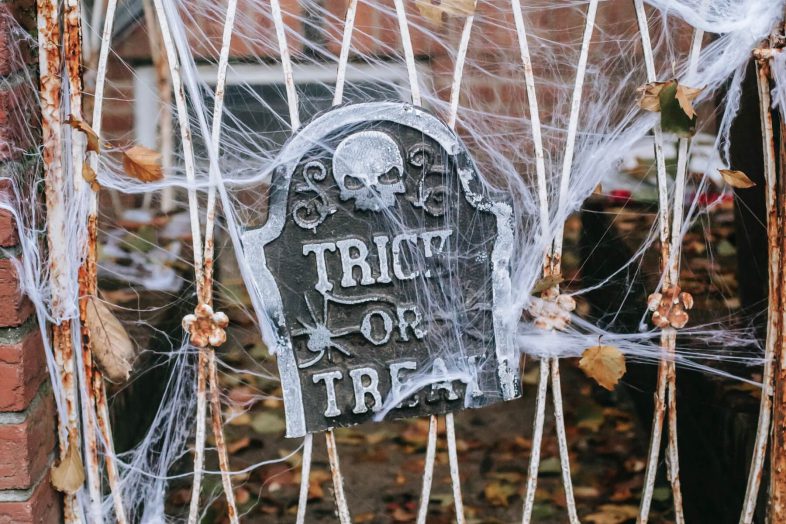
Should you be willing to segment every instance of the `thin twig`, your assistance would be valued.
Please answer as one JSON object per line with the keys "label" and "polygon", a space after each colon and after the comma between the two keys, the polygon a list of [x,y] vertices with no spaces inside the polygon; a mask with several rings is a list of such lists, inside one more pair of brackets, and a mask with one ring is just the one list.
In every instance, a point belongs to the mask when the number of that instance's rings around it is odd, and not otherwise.
{"label": "thin twig", "polygon": [[343,477],[341,473],[339,459],[333,430],[332,429],[325,432],[327,449],[334,488],[334,497],[337,509],[339,520],[341,524],[351,524],[351,518],[344,491],[343,482]]}
{"label": "thin twig", "polygon": [[199,503],[204,465],[205,430],[206,420],[206,398],[207,368],[208,352],[212,350],[205,348],[201,348],[198,352],[197,379],[197,401],[196,420],[194,462],[193,470],[194,476],[192,488],[188,519],[188,524],[196,524],[199,519]]}
{"label": "thin twig", "polygon": [[[79,270],[79,301],[81,329],[82,333],[81,363],[75,352],[77,363],[81,365],[81,380],[77,380],[77,387],[81,396],[82,434],[84,441],[84,458],[89,499],[89,511],[90,519],[95,522],[103,522],[100,463],[98,456],[98,444],[96,422],[94,414],[95,400],[91,386],[93,370],[90,337],[85,327],[86,301],[89,295],[94,293],[95,281],[95,268],[91,266],[91,251],[95,252],[95,246],[97,239],[95,219],[89,216],[86,225],[88,229],[88,243],[83,263]],[[82,74],[82,37],[80,0],[66,0],[64,4],[63,27],[63,41],[68,99],[68,112],[71,119],[82,121],[82,93],[83,89]],[[74,128],[69,128],[70,139],[67,143],[70,147],[70,171],[76,197],[79,198],[87,192],[93,193],[88,184],[81,175],[84,167],[86,138],[82,132]]]}
{"label": "thin twig", "polygon": [[208,371],[210,394],[210,399],[212,426],[219,462],[223,487],[227,504],[227,512],[229,519],[232,524],[238,524],[238,513],[231,481],[228,454],[223,432],[223,428],[221,412],[220,387],[218,382],[215,352],[212,348],[206,350],[208,358]]}
{"label": "thin twig", "polygon": [[677,329],[667,328],[662,331],[667,340],[668,354],[667,362],[668,426],[668,441],[666,453],[668,479],[671,485],[675,512],[675,524],[684,524],[685,520],[684,516],[679,469],[678,437],[677,433],[676,366],[675,358]]}
{"label": "thin twig", "polygon": [[454,416],[452,412],[445,415],[446,433],[451,480],[457,524],[464,524],[465,521],[461,488],[461,481],[459,471],[459,464],[457,454],[457,449],[454,422]]}
{"label": "thin twig", "polygon": [[518,39],[520,55],[524,71],[532,136],[534,144],[536,165],[536,174],[541,230],[544,241],[549,237],[550,233],[545,160],[540,117],[535,87],[534,73],[527,40],[527,35],[520,0],[511,0],[512,8]]}
{"label": "thin twig", "polygon": [[420,106],[422,105],[420,89],[418,81],[417,68],[416,62],[407,19],[405,6],[403,0],[394,0],[395,8],[399,25],[399,31],[404,52],[406,65],[408,73],[411,96],[413,105]]}
{"label": "thin twig", "polygon": [[294,80],[292,63],[286,37],[280,2],[279,0],[271,0],[271,8],[279,49],[287,96],[291,127],[294,133],[300,126],[300,122],[298,102],[298,97]]}
{"label": "thin twig", "polygon": [[429,428],[424,466],[423,481],[417,520],[417,524],[425,524],[428,512],[435,460],[437,435],[437,416],[432,414],[429,418]]}
{"label": "thin twig", "polygon": [[[581,50],[577,67],[576,76],[572,96],[570,113],[562,167],[558,200],[557,212],[563,212],[566,205],[574,157],[575,144],[578,131],[578,126],[585,78],[591,41],[595,26],[595,21],[598,8],[598,0],[591,0],[588,6]],[[564,231],[564,222],[559,222],[556,227],[552,258],[552,265],[555,269],[554,273],[559,274],[560,270]]]}
{"label": "thin twig", "polygon": [[448,124],[451,129],[455,129],[460,98],[462,79],[474,20],[474,15],[470,15],[466,17],[459,45],[457,50],[450,96],[450,109],[448,117]]}
{"label": "thin twig", "polygon": [[[189,124],[188,112],[183,84],[181,79],[178,55],[171,33],[164,5],[162,0],[154,0],[155,11],[160,25],[163,44],[166,51],[176,104],[181,137],[186,177],[188,184],[188,195],[195,275],[198,294],[201,298],[201,287],[204,282],[204,267],[197,195],[195,186],[196,180],[192,139]],[[189,524],[195,524],[198,518],[199,506],[199,498],[203,473],[205,436],[207,357],[204,350],[200,350],[198,359],[197,402],[197,413],[194,464],[194,475],[188,520]]]}
{"label": "thin twig", "polygon": [[[521,61],[523,65],[533,140],[535,152],[537,192],[539,205],[542,239],[546,241],[550,234],[550,224],[544,152],[539,111],[535,87],[534,73],[527,40],[526,27],[524,22],[520,0],[511,0],[512,9],[517,33]],[[540,452],[544,423],[546,398],[549,375],[549,359],[542,357],[540,361],[540,371],[531,451],[523,510],[522,522],[526,524],[530,522],[536,490],[540,460]],[[550,272],[550,246],[543,254],[544,275]]]}
{"label": "thin twig", "polygon": [[[220,148],[221,125],[230,47],[238,0],[229,0],[227,8],[218,67],[211,135],[210,185],[208,192],[203,263],[203,283],[198,288],[200,303],[212,305],[214,262],[214,227],[216,211],[216,185],[223,183],[218,163]],[[238,523],[238,514],[232,486],[228,456],[223,430],[220,397],[220,387],[217,377],[215,348],[207,348],[208,356],[208,368],[213,433],[219,458],[219,465],[230,521],[234,524]]]}
{"label": "thin twig", "polygon": [[[588,6],[582,43],[572,95],[571,107],[559,189],[557,210],[560,214],[565,211],[574,157],[575,144],[577,135],[583,90],[592,35],[594,31],[599,0],[592,0]],[[563,482],[566,498],[569,520],[573,524],[579,523],[572,483],[569,452],[564,421],[564,412],[562,400],[559,361],[558,357],[550,359],[552,390],[555,418],[555,422]],[[550,258],[550,275],[560,275],[565,221],[559,221],[556,227],[553,246]]]}
{"label": "thin twig", "polygon": [[[665,401],[668,373],[668,362],[662,358],[659,363],[656,391],[654,399],[655,403],[646,470],[639,515],[636,523],[642,524],[648,521],[658,463],[663,424],[665,413]],[[662,345],[666,334],[662,331],[661,336]]]}
{"label": "thin twig", "polygon": [[[169,173],[172,167],[174,146],[173,117],[171,108],[172,102],[172,86],[166,56],[166,52],[161,43],[161,30],[156,20],[155,11],[152,5],[152,0],[142,0],[143,10],[155,76],[158,108],[157,137],[158,148],[162,158],[162,168],[165,173]],[[161,189],[159,207],[161,212],[168,213],[174,209],[174,187],[167,186]],[[148,210],[152,207],[153,192],[146,192],[143,197],[142,208]],[[153,144],[143,144],[148,146]]]}
{"label": "thin twig", "polygon": [[350,0],[348,4],[345,18],[342,42],[339,58],[336,79],[336,84],[333,102],[334,106],[342,103],[348,61],[351,44],[352,34],[353,32],[358,0]]}
{"label": "thin twig", "polygon": [[565,427],[563,403],[561,392],[561,383],[558,357],[550,359],[551,374],[552,400],[554,405],[555,423],[560,460],[563,484],[565,493],[569,519],[571,524],[578,524],[579,522],[572,484],[569,452]]}
{"label": "thin twig", "polygon": [[536,412],[533,427],[533,431],[530,460],[528,470],[526,491],[524,500],[522,522],[524,524],[530,524],[537,485],[540,456],[545,414],[546,397],[548,385],[549,371],[549,359],[541,357],[540,362],[540,367],[538,388],[536,400]]}
{"label": "thin twig", "polygon": [[[669,337],[664,331],[661,335],[661,345],[663,352],[658,371],[657,387],[649,452],[638,520],[639,524],[645,524],[648,519],[657,471],[663,423],[666,406],[665,397],[669,380],[669,364],[667,358]],[[670,250],[671,244],[669,234],[670,229],[669,218],[668,180],[663,152],[663,134],[659,123],[654,128],[658,191],[659,199],[659,226],[661,253],[661,267],[664,271],[662,287],[667,288],[671,286],[671,273],[667,270],[671,254]],[[634,0],[634,4],[642,46],[648,82],[657,82],[657,77],[646,12],[642,0]],[[675,504],[679,501],[679,497],[674,496]],[[682,511],[676,508],[678,514]],[[674,456],[669,454],[670,460]]]}
{"label": "thin twig", "polygon": [[124,509],[123,500],[123,494],[120,484],[114,448],[105,384],[102,376],[98,374],[94,374],[94,381],[92,385],[95,392],[98,426],[104,443],[105,453],[105,462],[106,470],[115,512],[115,516],[118,524],[127,524],[128,520]]}
{"label": "thin twig", "polygon": [[177,110],[186,179],[188,183],[188,196],[190,220],[196,281],[196,286],[201,286],[204,281],[203,272],[203,257],[197,195],[195,186],[196,182],[196,173],[194,161],[193,143],[186,99],[181,77],[177,50],[173,41],[163,0],[154,0],[155,11],[161,31],[162,41],[166,52]]}
{"label": "thin twig", "polygon": [[[105,450],[104,457],[109,485],[115,512],[115,517],[119,524],[125,524],[127,520],[124,508],[115,455],[105,388],[101,371],[95,367],[92,371],[92,376],[85,379],[90,382],[86,387],[92,391],[94,410]],[[95,6],[96,11],[102,11],[106,7],[100,45],[96,67],[96,80],[94,92],[94,102],[91,123],[96,136],[101,136],[103,102],[109,52],[117,4],[117,0],[108,0],[105,7],[103,0]],[[88,224],[88,249],[86,259],[83,265],[85,272],[85,295],[95,295],[97,288],[97,224],[98,196],[96,192],[91,191],[89,197]],[[99,152],[88,153],[88,162],[94,173],[98,172]],[[86,339],[86,350],[91,350],[89,336]],[[99,34],[94,30],[94,35]]]}
{"label": "thin twig", "polygon": [[296,524],[304,524],[305,520],[305,516],[309,491],[309,481],[312,458],[313,442],[313,435],[309,433],[305,435],[303,445],[303,452],[301,470],[301,481],[299,494]]}
{"label": "thin twig", "polygon": [[760,59],[757,63],[757,79],[766,186],[765,195],[767,214],[768,258],[768,310],[760,407],[753,453],[743,506],[740,518],[740,524],[749,524],[753,521],[770,433],[772,413],[772,398],[774,385],[774,359],[779,332],[784,326],[780,325],[780,311],[782,307],[778,290],[778,276],[782,270],[781,249],[778,239],[780,232],[777,204],[777,172],[771,106],[769,71],[769,63]]}

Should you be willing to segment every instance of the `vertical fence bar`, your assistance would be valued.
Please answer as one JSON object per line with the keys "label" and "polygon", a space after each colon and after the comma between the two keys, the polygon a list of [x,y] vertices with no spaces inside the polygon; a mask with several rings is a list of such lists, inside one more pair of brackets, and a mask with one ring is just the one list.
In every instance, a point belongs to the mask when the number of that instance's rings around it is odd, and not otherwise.
{"label": "vertical fence bar", "polygon": [[[63,169],[63,140],[61,106],[61,75],[59,5],[58,0],[36,0],[37,13],[38,53],[44,173],[47,217],[47,237],[49,249],[50,283],[52,290],[51,308],[53,317],[61,322],[52,325],[52,344],[57,371],[63,394],[58,418],[59,453],[61,461],[72,446],[79,446],[80,438],[78,429],[76,384],[74,374],[74,351],[71,333],[71,321],[66,319],[69,278],[66,264],[69,258],[64,241],[66,228],[65,198],[66,181]],[[67,524],[79,522],[76,495],[64,494],[64,520]]]}
{"label": "vertical fence bar", "polygon": [[777,284],[782,270],[782,266],[779,237],[782,233],[782,226],[778,211],[777,198],[777,179],[772,118],[768,59],[759,59],[757,63],[757,82],[760,107],[765,176],[765,200],[767,213],[768,263],[768,311],[761,399],[756,437],[743,507],[740,518],[740,524],[749,524],[753,521],[771,428],[773,386],[776,346],[781,329],[780,316],[781,299]]}

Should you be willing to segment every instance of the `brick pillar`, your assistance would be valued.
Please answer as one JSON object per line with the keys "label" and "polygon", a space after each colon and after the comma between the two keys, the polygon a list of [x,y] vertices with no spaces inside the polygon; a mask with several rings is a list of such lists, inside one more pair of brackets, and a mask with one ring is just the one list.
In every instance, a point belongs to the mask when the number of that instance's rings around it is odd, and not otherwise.
{"label": "brick pillar", "polygon": [[[55,440],[55,411],[40,334],[32,305],[21,293],[14,260],[20,256],[16,227],[10,214],[0,211],[0,524],[53,523],[60,521],[60,498],[49,483],[49,469],[54,456]],[[31,0],[0,0],[0,191],[7,191],[7,179],[34,175],[39,166],[33,154],[37,149],[36,103],[34,96],[36,74],[34,52],[20,30],[31,31],[35,29],[35,2]],[[3,193],[0,201],[6,201],[9,193]]]}

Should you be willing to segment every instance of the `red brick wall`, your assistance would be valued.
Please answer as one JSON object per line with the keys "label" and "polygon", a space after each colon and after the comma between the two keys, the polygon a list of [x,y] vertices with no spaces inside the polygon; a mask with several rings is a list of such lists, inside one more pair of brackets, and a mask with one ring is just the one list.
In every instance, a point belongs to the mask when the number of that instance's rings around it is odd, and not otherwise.
{"label": "red brick wall", "polygon": [[[60,521],[60,498],[50,485],[48,477],[55,444],[55,411],[40,334],[32,305],[21,293],[15,261],[20,255],[15,225],[9,212],[0,212],[0,339],[0,524],[53,523]],[[28,40],[21,31],[31,31],[35,29],[34,0],[0,0],[0,176],[31,176],[36,163],[30,159],[39,138],[36,128],[34,86],[30,79],[35,77],[35,64]],[[8,186],[0,184],[4,199],[9,197]]]}
{"label": "red brick wall", "polygon": [[[462,107],[471,107],[473,111],[505,115],[525,115],[526,97],[516,33],[509,2],[480,2],[468,54],[470,66],[465,69],[462,87]],[[115,39],[110,63],[103,126],[104,137],[122,144],[134,141],[134,92],[133,67],[152,63],[146,24],[140,20]],[[414,51],[423,69],[429,72],[432,85],[439,97],[448,100],[453,72],[453,55],[462,30],[464,19],[460,17],[446,17],[440,30],[420,15],[414,1],[405,2]],[[383,60],[390,58],[402,65],[399,27],[392,1],[361,0],[358,4],[351,50],[353,55],[374,56]],[[542,52],[545,44],[559,50],[560,46],[547,42],[570,41],[568,49],[579,48],[583,28],[585,7],[566,4],[558,9],[537,7],[552,0],[531,0],[526,9],[530,46],[533,52]],[[610,53],[619,54],[621,42],[630,42],[630,53],[639,57],[640,48],[635,17],[630,0],[608,0],[600,5],[589,64],[598,65]],[[251,13],[248,0],[239,0],[235,34],[231,46],[231,56],[241,62],[269,61],[274,64],[279,54],[269,13]],[[215,12],[207,13],[197,7],[183,16],[186,23],[199,28],[199,39],[190,36],[191,47],[198,61],[215,62],[220,47],[223,20]],[[296,0],[281,0],[290,51],[295,61],[303,60],[303,39],[307,38],[302,4]],[[324,16],[317,23],[325,33],[328,52],[338,54],[348,0],[323,0]],[[569,88],[572,81],[572,67],[562,70],[553,70],[554,64],[535,63],[539,75],[559,81]],[[545,116],[554,104],[556,93],[539,84],[538,95],[541,111]],[[687,30],[675,33],[685,36],[676,46],[686,51],[692,31]],[[565,50],[564,62],[572,64],[578,57]],[[426,31],[439,33],[443,38],[427,35]]]}

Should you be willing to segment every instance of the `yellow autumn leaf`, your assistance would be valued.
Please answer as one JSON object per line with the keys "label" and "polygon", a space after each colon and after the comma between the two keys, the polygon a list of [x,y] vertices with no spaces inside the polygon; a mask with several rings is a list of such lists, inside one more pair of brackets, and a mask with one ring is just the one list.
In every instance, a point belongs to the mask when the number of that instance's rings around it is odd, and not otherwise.
{"label": "yellow autumn leaf", "polygon": [[106,378],[113,382],[124,382],[128,379],[136,354],[133,343],[122,324],[102,301],[97,297],[90,295],[87,299],[85,324],[87,329],[93,357]]}
{"label": "yellow autumn leaf", "polygon": [[583,353],[579,365],[580,369],[589,377],[593,379],[601,386],[610,391],[612,391],[626,371],[625,357],[619,349],[613,346],[603,345],[598,345],[587,348]]}
{"label": "yellow autumn leaf", "polygon": [[87,139],[86,147],[87,151],[100,152],[100,146],[99,137],[89,124],[80,119],[70,116],[66,121],[72,128],[80,130],[86,135]]}
{"label": "yellow autumn leaf", "polygon": [[745,189],[753,187],[756,185],[744,172],[735,170],[720,169],[719,172],[726,183],[735,188],[741,189]]}
{"label": "yellow autumn leaf", "polygon": [[161,155],[157,152],[153,150],[139,145],[136,145],[124,151],[123,152],[123,164],[126,175],[146,183],[160,180],[164,177],[161,165]]}
{"label": "yellow autumn leaf", "polygon": [[61,492],[71,495],[75,494],[81,487],[84,483],[85,479],[84,469],[77,439],[70,435],[68,442],[68,447],[66,452],[58,464],[52,466],[50,480],[54,488]]}

